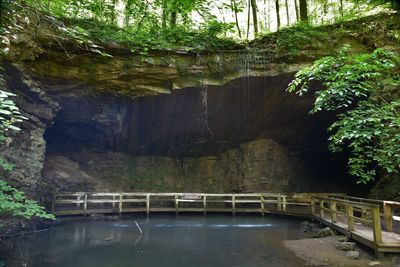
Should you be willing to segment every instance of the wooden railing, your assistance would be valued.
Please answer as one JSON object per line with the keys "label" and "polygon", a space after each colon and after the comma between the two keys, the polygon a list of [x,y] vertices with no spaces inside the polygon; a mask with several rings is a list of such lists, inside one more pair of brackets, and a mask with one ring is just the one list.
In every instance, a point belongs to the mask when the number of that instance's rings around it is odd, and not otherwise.
{"label": "wooden railing", "polygon": [[[400,222],[400,216],[395,216],[394,211],[400,212],[400,202],[388,201],[384,200],[370,199],[356,197],[348,196],[341,196],[337,195],[333,197],[356,202],[362,204],[364,203],[371,204],[380,206],[379,207],[381,220],[382,218],[384,222],[384,229],[387,231],[392,232],[395,230],[393,226],[394,226],[394,222]],[[370,217],[373,215],[368,212],[368,210],[363,207],[355,210],[361,213],[363,218]]]}
{"label": "wooden railing", "polygon": [[[259,212],[263,214],[269,212],[291,214],[298,215],[302,214],[309,215],[310,205],[312,196],[326,196],[331,194],[296,193],[290,194],[268,193],[228,194],[184,193],[98,193],[76,192],[74,193],[55,193],[53,196],[53,202],[52,209],[54,213],[60,215],[98,213],[146,212],[148,215],[151,211],[170,212],[183,212],[187,211],[196,212],[231,212],[234,214],[237,212]],[[344,194],[334,194],[338,196],[344,196]]]}
{"label": "wooden railing", "polygon": [[[400,208],[400,202],[375,200],[346,196],[345,194],[319,193],[294,193],[290,194],[270,193],[224,194],[192,193],[98,193],[76,192],[74,193],[57,193],[53,195],[52,210],[57,215],[67,215],[105,213],[144,212],[148,214],[152,212],[201,212],[205,214],[209,212],[229,212],[233,214],[240,212],[256,212],[261,214],[268,213],[302,216],[318,220],[322,223],[374,249],[378,256],[383,252],[400,252],[400,234],[396,229],[394,222],[396,218],[392,210]],[[381,224],[381,217],[385,222],[383,231]]]}
{"label": "wooden railing", "polygon": [[[355,222],[357,222],[372,227],[374,244],[380,244],[383,242],[380,216],[380,209],[379,205],[368,203],[364,203],[331,197],[321,197],[317,196],[312,198],[311,203],[311,212],[313,216],[318,218],[321,220],[325,220],[329,221],[333,224],[342,225],[346,225],[343,228],[350,232],[355,231]],[[372,214],[369,218],[363,214]],[[340,221],[338,221],[339,215],[340,215]]]}

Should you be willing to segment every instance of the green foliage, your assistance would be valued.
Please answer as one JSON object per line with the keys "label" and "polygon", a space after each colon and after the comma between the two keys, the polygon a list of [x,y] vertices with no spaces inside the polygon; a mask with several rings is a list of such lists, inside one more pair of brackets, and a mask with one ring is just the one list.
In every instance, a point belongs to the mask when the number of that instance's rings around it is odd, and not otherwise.
{"label": "green foliage", "polygon": [[222,49],[226,49],[237,46],[236,42],[228,38],[220,38],[219,35],[228,29],[232,28],[232,24],[226,24],[213,21],[208,24],[203,24],[198,31],[188,29],[183,26],[176,26],[173,28],[155,28],[148,29],[144,28],[139,30],[134,28],[120,28],[114,25],[106,24],[99,24],[95,21],[91,20],[71,20],[67,21],[68,27],[64,31],[69,33],[72,39],[79,40],[83,44],[89,44],[88,49],[99,54],[100,48],[94,46],[93,42],[97,42],[106,45],[115,42],[122,46],[129,48],[133,52],[137,52],[146,53],[149,49],[162,50],[174,50],[184,48],[188,51],[200,52],[205,50],[210,51]]}
{"label": "green foliage", "polygon": [[[28,219],[34,216],[49,219],[54,219],[54,216],[45,212],[43,207],[39,206],[36,202],[27,198],[23,192],[11,186],[4,181],[0,179],[0,214],[7,213]],[[16,125],[26,119],[21,113],[15,103],[11,98],[16,95],[5,91],[0,90],[0,144],[3,144],[6,140],[8,131],[21,131]],[[7,162],[4,159],[0,158],[0,168],[9,171],[15,166]]]}
{"label": "green foliage", "polygon": [[286,55],[290,58],[297,56],[303,51],[304,47],[308,46],[317,49],[321,48],[328,43],[331,43],[331,40],[334,39],[330,32],[324,28],[319,27],[315,27],[305,23],[300,23],[296,25],[291,27],[283,28],[277,32],[273,33],[262,33],[251,43],[253,47],[254,46],[262,48],[270,47],[272,49],[277,53],[282,55]]}
{"label": "green foliage", "polygon": [[[148,50],[173,50],[182,49],[198,52],[230,48],[237,46],[237,42],[230,38],[224,37],[226,33],[232,31],[234,24],[221,22],[209,14],[208,1],[202,0],[157,0],[151,3],[143,0],[129,0],[123,1],[124,7],[124,15],[118,14],[116,3],[112,1],[94,1],[90,0],[68,1],[28,0],[29,7],[49,13],[44,19],[49,19],[51,15],[65,23],[57,27],[64,36],[76,42],[80,47],[92,52],[101,53],[102,49],[94,44],[95,42],[104,46],[115,44],[129,48],[132,52],[140,52],[146,54]],[[191,12],[198,13],[204,19],[202,23],[195,25],[191,18]],[[22,12],[27,12],[28,8],[22,8]]]}
{"label": "green foliage", "polygon": [[6,133],[11,130],[18,131],[21,129],[14,125],[20,122],[26,118],[22,116],[18,108],[15,104],[9,97],[15,96],[14,94],[0,90],[0,143],[4,142],[6,137]]}
{"label": "green foliage", "polygon": [[24,192],[20,191],[9,185],[4,181],[0,179],[0,214],[6,213],[10,213],[14,216],[22,217],[28,219],[34,216],[47,219],[54,219],[54,216],[45,212],[44,208],[40,206],[34,201],[29,199],[25,196]]}
{"label": "green foliage", "polygon": [[400,172],[400,102],[398,94],[400,86],[400,58],[393,53],[380,49],[375,50],[372,54],[349,55],[345,47],[337,56],[325,57],[317,61],[310,67],[297,72],[295,79],[289,85],[288,90],[296,93],[300,96],[310,91],[311,85],[315,86],[322,85],[322,89],[315,92],[316,98],[311,113],[323,111],[334,111],[338,113],[337,120],[328,130],[331,134],[330,139],[330,149],[335,152],[340,151],[344,145],[352,152],[348,163],[350,173],[358,177],[360,182],[365,183],[373,179],[377,174],[377,167],[388,173]]}

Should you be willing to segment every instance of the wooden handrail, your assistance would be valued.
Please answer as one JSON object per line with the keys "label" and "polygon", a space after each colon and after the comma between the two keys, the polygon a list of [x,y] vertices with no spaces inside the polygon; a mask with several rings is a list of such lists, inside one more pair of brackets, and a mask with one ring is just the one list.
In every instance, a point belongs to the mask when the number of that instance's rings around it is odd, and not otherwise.
{"label": "wooden handrail", "polygon": [[[76,204],[79,209],[83,204],[83,210],[85,214],[89,204],[105,204],[110,203],[114,209],[118,204],[118,211],[123,213],[124,203],[146,203],[146,212],[149,213],[150,209],[150,201],[155,202],[170,201],[173,199],[175,202],[175,209],[178,210],[180,202],[186,202],[203,203],[203,209],[206,214],[207,210],[207,203],[225,203],[230,204],[234,214],[237,204],[259,204],[261,212],[264,213],[266,205],[276,204],[277,211],[286,212],[288,206],[309,206],[312,197],[316,196],[339,195],[344,195],[340,193],[293,193],[289,194],[277,193],[225,193],[221,194],[213,193],[154,193],[128,192],[62,192],[60,193],[54,193],[52,209],[56,211],[58,205]],[[198,199],[186,199],[187,196],[198,196]]]}
{"label": "wooden handrail", "polygon": [[[319,215],[320,219],[325,219],[325,211],[330,212],[330,219],[332,224],[336,224],[337,214],[339,213],[344,216],[347,220],[347,230],[351,232],[355,231],[355,226],[354,221],[356,220],[363,223],[369,224],[372,226],[374,242],[376,244],[382,244],[382,232],[380,218],[380,205],[359,202],[336,198],[337,197],[324,197],[314,196],[312,201],[311,210],[312,214],[315,215],[316,201],[319,201]],[[354,207],[368,209],[372,211],[372,219],[370,220],[363,218],[356,217],[354,214]],[[337,205],[340,204],[345,207],[345,212],[339,212],[337,209]],[[325,202],[329,206],[325,207]]]}
{"label": "wooden handrail", "polygon": [[[395,208],[400,209],[400,202],[372,199],[348,196],[335,196],[335,198],[341,198],[346,200],[357,201],[360,203],[368,203],[378,205],[380,206],[380,215],[383,219],[386,230],[392,232],[393,230],[393,209]],[[364,216],[365,214],[365,210],[361,210],[363,214]]]}
{"label": "wooden handrail", "polygon": [[314,199],[317,199],[327,201],[336,201],[336,202],[352,204],[353,206],[360,207],[366,207],[371,208],[371,209],[375,207],[379,207],[379,205],[367,203],[364,203],[347,200],[337,198],[329,197],[325,197],[315,196]]}

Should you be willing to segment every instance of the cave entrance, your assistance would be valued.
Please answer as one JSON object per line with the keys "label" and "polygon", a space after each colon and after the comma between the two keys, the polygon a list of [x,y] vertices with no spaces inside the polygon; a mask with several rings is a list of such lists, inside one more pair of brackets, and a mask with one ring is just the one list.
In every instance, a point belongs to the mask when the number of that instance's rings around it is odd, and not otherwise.
{"label": "cave entrance", "polygon": [[354,182],[346,173],[346,163],[342,155],[333,155],[328,151],[326,129],[334,119],[334,114],[321,114],[310,116],[308,112],[313,101],[311,97],[300,98],[284,91],[293,76],[287,74],[271,77],[240,78],[221,86],[210,86],[187,88],[175,91],[168,95],[149,96],[136,99],[92,92],[74,94],[57,91],[50,95],[62,106],[53,126],[48,129],[45,135],[47,143],[47,156],[44,177],[64,176],[78,176],[84,182],[72,189],[102,186],[132,191],[242,192],[329,191],[348,191]]}

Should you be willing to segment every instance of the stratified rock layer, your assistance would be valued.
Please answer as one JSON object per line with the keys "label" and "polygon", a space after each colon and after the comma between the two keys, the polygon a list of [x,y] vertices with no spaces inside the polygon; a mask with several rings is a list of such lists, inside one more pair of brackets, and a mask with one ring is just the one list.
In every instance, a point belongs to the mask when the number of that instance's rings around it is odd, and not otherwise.
{"label": "stratified rock layer", "polygon": [[213,156],[175,158],[159,156],[129,156],[125,154],[112,152],[106,153],[82,152],[71,156],[76,160],[81,161],[80,168],[92,176],[100,178],[127,191],[157,191],[174,192],[178,191],[203,192],[256,192],[260,191],[277,192],[298,190],[302,187],[307,187],[307,185],[300,186],[305,177],[305,172],[295,158],[291,157],[289,152],[271,139],[262,139],[243,144],[238,147]]}

